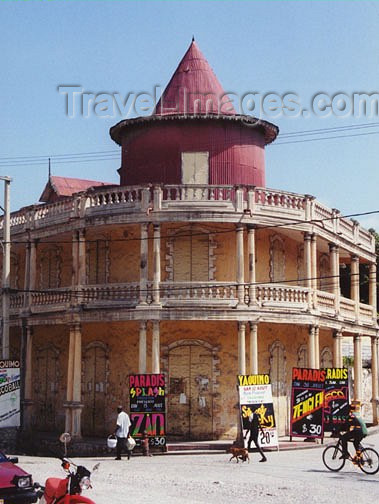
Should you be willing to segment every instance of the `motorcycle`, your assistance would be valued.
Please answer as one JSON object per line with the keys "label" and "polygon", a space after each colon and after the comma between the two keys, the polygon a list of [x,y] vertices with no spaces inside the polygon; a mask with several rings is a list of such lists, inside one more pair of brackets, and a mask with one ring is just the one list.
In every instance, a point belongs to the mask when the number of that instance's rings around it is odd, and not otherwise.
{"label": "motorcycle", "polygon": [[[34,487],[38,488],[39,504],[71,504],[75,503],[86,504],[96,504],[92,500],[87,497],[81,495],[82,491],[92,488],[90,479],[91,473],[86,467],[75,464],[67,458],[63,458],[61,466],[67,472],[67,476],[63,479],[59,478],[48,478],[44,487],[36,483]],[[93,467],[92,472],[96,471],[100,464],[98,463]]]}

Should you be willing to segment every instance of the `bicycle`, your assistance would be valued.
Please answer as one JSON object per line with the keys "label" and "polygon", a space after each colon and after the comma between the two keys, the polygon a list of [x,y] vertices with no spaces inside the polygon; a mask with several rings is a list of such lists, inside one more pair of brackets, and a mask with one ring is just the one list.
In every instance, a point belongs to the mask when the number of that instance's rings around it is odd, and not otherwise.
{"label": "bicycle", "polygon": [[366,447],[360,444],[358,453],[353,457],[351,455],[348,450],[348,458],[343,457],[341,434],[339,434],[339,439],[337,443],[326,447],[323,452],[322,457],[324,465],[330,470],[334,472],[340,471],[344,466],[347,459],[348,459],[360,468],[364,473],[372,475],[377,473],[379,469],[379,455],[375,449]]}

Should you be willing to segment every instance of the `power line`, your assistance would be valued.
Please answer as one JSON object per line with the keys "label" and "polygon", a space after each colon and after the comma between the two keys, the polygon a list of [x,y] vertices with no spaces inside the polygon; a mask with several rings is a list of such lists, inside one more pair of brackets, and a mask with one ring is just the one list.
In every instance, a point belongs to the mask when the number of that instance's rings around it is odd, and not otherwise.
{"label": "power line", "polygon": [[[120,150],[108,150],[104,151],[91,151],[75,153],[38,155],[20,156],[14,156],[0,157],[0,167],[13,167],[31,165],[33,166],[42,165],[50,158],[54,163],[61,164],[77,162],[103,161],[110,160],[119,159]],[[281,133],[277,142],[271,145],[278,145],[290,143],[298,143],[308,141],[314,141],[343,138],[358,136],[364,136],[379,133],[379,131],[360,133],[354,133],[347,135],[334,135],[330,136],[331,133],[342,133],[375,127],[379,126],[378,122],[373,123],[366,123],[355,125],[348,125],[344,126],[309,130],[297,131],[285,133]],[[314,135],[327,135],[322,138],[314,138],[298,140],[292,140],[294,138]],[[281,139],[288,140],[282,143]]]}

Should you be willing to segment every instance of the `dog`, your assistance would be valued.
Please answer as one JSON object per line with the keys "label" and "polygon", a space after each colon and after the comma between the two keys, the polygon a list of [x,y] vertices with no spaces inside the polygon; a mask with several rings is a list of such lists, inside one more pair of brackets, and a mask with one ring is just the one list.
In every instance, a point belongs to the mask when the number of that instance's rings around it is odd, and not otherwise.
{"label": "dog", "polygon": [[231,446],[228,451],[228,452],[232,454],[231,459],[230,457],[229,462],[235,457],[237,464],[241,459],[243,463],[247,461],[250,462],[249,454],[247,449],[242,447]]}

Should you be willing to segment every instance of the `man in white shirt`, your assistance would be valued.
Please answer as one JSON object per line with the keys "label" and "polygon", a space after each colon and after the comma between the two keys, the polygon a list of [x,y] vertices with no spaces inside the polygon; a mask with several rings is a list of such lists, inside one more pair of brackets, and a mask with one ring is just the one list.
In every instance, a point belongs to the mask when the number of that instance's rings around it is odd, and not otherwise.
{"label": "man in white shirt", "polygon": [[115,434],[117,438],[116,455],[116,460],[121,460],[121,455],[123,451],[127,452],[128,461],[130,459],[131,453],[125,446],[125,442],[129,435],[131,424],[129,416],[124,410],[123,412],[123,408],[120,404],[117,408],[118,415],[117,418],[117,423],[115,431]]}

